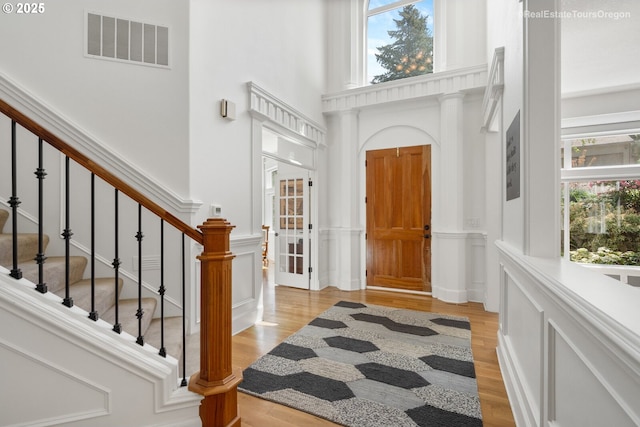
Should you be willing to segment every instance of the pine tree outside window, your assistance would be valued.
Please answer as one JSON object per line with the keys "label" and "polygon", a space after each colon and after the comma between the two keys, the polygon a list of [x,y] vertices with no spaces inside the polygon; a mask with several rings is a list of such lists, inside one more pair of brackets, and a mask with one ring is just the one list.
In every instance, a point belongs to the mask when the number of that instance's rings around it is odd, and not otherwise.
{"label": "pine tree outside window", "polygon": [[367,15],[367,81],[372,84],[425,74],[433,72],[433,0],[370,0]]}

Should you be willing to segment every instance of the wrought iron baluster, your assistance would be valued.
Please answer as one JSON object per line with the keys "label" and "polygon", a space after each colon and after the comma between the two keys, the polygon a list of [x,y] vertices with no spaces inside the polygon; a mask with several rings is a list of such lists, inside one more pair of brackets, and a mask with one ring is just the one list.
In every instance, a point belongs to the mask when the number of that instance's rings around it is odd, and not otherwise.
{"label": "wrought iron baluster", "polygon": [[115,199],[114,203],[115,215],[115,222],[114,226],[115,244],[114,259],[112,264],[114,268],[115,284],[115,300],[114,311],[115,315],[114,324],[112,330],[119,334],[122,332],[122,327],[119,321],[119,270],[121,262],[119,258],[119,219],[118,196],[118,189],[115,189]]}
{"label": "wrought iron baluster", "polygon": [[183,377],[181,383],[181,387],[187,386],[188,384],[186,377],[186,310],[186,292],[185,288],[186,284],[186,274],[185,251],[185,235],[186,234],[182,233],[182,248],[181,253],[182,257],[182,345],[182,358],[183,364],[182,368],[183,372]]}
{"label": "wrought iron baluster", "polygon": [[138,203],[138,231],[135,236],[138,242],[138,308],[136,314],[137,319],[138,317],[138,336],[135,342],[140,345],[144,345],[144,338],[142,334],[142,319],[144,313],[142,307],[142,242],[143,238],[142,227],[142,205]]}
{"label": "wrought iron baluster", "polygon": [[70,295],[70,239],[73,234],[70,228],[70,175],[69,171],[70,159],[67,155],[65,158],[65,228],[62,235],[65,241],[65,297],[63,300],[63,304],[68,307],[73,307],[73,300]]}
{"label": "wrought iron baluster", "polygon": [[159,351],[159,355],[166,358],[166,349],[164,343],[164,323],[165,319],[164,314],[164,298],[165,294],[164,277],[164,220],[161,218],[160,227],[160,260],[161,264],[160,275],[160,286],[159,290],[160,300],[160,314],[161,336],[161,345]]}
{"label": "wrought iron baluster", "polygon": [[93,172],[91,175],[91,310],[88,317],[93,320],[97,321],[99,317],[98,313],[95,308],[95,175]]}
{"label": "wrought iron baluster", "polygon": [[12,261],[13,265],[10,273],[11,277],[18,279],[22,279],[22,272],[20,268],[18,268],[18,205],[21,203],[17,195],[17,152],[16,141],[17,135],[15,119],[11,121],[11,151],[12,194],[8,202],[12,210]]}
{"label": "wrought iron baluster", "polygon": [[38,283],[36,286],[36,290],[43,294],[48,291],[47,286],[44,282],[44,265],[46,258],[44,253],[43,220],[43,181],[47,174],[43,166],[43,142],[42,138],[39,138],[38,147],[38,167],[35,173],[36,177],[38,180],[38,252],[35,258],[35,260],[38,266]]}

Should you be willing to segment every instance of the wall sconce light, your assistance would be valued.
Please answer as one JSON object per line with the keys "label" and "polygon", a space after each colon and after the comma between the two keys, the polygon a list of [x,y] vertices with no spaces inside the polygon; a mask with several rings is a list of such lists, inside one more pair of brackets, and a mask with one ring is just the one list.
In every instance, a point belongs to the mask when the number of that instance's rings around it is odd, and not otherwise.
{"label": "wall sconce light", "polygon": [[226,120],[231,120],[231,121],[236,119],[236,108],[235,103],[225,99],[220,100],[220,113],[221,117],[228,119]]}

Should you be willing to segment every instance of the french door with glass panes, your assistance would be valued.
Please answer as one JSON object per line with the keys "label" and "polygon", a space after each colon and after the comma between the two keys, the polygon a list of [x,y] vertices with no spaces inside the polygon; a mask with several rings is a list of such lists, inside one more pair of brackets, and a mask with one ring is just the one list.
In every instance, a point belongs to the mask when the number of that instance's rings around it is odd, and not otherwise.
{"label": "french door with glass panes", "polygon": [[309,267],[310,254],[309,235],[309,179],[307,171],[293,175],[277,175],[276,199],[274,220],[275,236],[275,284],[309,289],[310,278]]}

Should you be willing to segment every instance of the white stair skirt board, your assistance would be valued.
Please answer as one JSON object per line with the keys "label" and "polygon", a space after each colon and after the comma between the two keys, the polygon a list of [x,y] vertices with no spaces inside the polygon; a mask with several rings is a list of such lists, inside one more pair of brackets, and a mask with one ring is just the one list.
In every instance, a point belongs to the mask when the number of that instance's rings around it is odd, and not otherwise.
{"label": "white stair skirt board", "polygon": [[[0,373],[10,387],[2,402],[6,403],[3,415],[11,424],[28,425],[38,424],[47,425],[84,421],[93,426],[131,425],[148,426],[175,425],[193,426],[200,425],[198,413],[201,396],[179,387],[178,362],[169,356],[165,359],[155,356],[158,350],[148,345],[142,347],[135,343],[135,337],[125,333],[118,335],[111,331],[111,325],[103,321],[93,322],[84,310],[76,307],[68,308],[62,305],[60,298],[51,293],[41,294],[34,292],[32,283],[24,279],[17,281],[9,277],[8,270],[0,266],[0,324],[4,326],[0,336],[0,354],[12,360],[12,364],[0,364]],[[43,377],[33,378],[33,372],[40,372]],[[62,410],[57,405],[63,402]]]}

